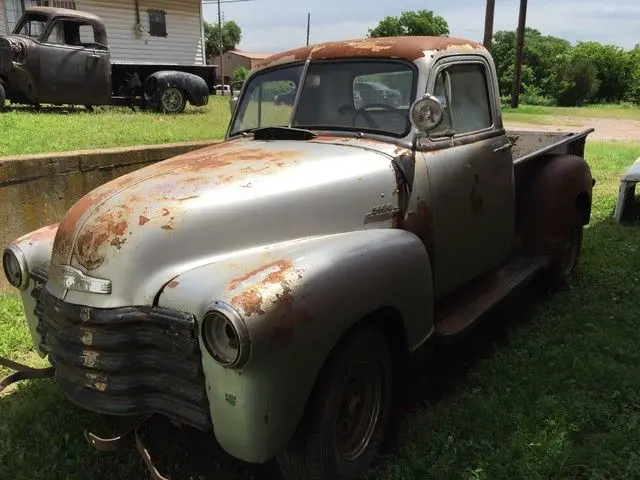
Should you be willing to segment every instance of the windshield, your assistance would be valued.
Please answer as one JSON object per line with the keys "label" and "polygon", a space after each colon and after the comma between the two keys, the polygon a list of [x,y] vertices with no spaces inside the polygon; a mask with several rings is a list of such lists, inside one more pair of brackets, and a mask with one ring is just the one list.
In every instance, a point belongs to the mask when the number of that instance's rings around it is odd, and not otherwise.
{"label": "windshield", "polygon": [[15,28],[13,33],[17,35],[21,35],[36,38],[40,38],[44,31],[48,21],[48,17],[44,15],[34,14],[30,14],[25,16],[19,24]]}
{"label": "windshield", "polygon": [[[259,128],[288,126],[319,130],[340,130],[379,133],[401,137],[410,131],[409,108],[414,98],[414,71],[411,66],[403,62],[382,60],[368,61],[351,61],[311,62],[304,79],[302,77],[304,66],[300,64],[278,68],[257,75],[250,80],[243,94],[230,132],[231,136]],[[302,82],[299,102],[294,113],[293,106]]]}

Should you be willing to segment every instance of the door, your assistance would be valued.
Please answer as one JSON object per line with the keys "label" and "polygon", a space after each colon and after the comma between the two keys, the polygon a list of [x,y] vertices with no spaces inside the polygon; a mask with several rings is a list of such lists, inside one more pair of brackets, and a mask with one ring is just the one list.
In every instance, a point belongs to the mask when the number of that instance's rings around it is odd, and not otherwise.
{"label": "door", "polygon": [[107,46],[96,41],[94,24],[65,19],[58,19],[49,28],[41,47],[41,103],[49,103],[86,105],[101,105],[110,103],[111,85],[110,60]]}
{"label": "door", "polygon": [[429,134],[430,148],[436,151],[423,153],[428,176],[433,225],[434,279],[436,295],[440,296],[452,291],[501,263],[508,255],[514,232],[514,200],[513,165],[507,138],[498,119],[497,88],[491,80],[490,67],[482,57],[448,57],[434,66],[429,92],[442,100],[445,107],[444,121]]}

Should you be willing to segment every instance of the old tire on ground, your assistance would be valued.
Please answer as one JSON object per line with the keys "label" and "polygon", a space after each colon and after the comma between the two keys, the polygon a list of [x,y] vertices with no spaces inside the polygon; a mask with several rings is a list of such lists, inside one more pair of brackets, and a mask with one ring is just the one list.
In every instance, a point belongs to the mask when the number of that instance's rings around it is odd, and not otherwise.
{"label": "old tire on ground", "polygon": [[164,113],[182,113],[184,110],[186,105],[187,99],[184,91],[179,88],[172,86],[167,86],[162,88],[158,95],[159,100],[158,105],[159,110]]}
{"label": "old tire on ground", "polygon": [[320,374],[304,416],[293,438],[278,456],[278,464],[287,480],[336,480],[353,479],[370,466],[379,450],[387,427],[393,388],[393,363],[390,348],[385,338],[379,330],[365,326],[357,329],[341,341],[328,358]]}
{"label": "old tire on ground", "polygon": [[560,290],[568,287],[575,275],[580,261],[584,228],[578,211],[576,212],[569,229],[558,252],[552,259],[551,265],[545,273],[544,278],[545,287],[554,290]]}
{"label": "old tire on ground", "polygon": [[3,85],[0,82],[0,111],[4,110],[5,103],[6,99],[6,93]]}

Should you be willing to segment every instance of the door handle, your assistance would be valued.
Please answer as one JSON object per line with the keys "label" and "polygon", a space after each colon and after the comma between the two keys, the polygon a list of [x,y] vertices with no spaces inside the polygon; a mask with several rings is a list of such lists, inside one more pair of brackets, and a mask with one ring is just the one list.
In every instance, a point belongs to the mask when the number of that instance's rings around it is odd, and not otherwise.
{"label": "door handle", "polygon": [[494,149],[493,151],[494,153],[506,151],[511,150],[509,149],[513,148],[513,144],[510,142],[507,143]]}

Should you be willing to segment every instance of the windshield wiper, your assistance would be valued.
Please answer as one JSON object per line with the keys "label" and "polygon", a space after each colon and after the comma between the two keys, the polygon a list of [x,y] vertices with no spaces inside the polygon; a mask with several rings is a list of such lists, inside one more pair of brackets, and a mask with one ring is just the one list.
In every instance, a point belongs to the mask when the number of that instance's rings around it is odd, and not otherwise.
{"label": "windshield wiper", "polygon": [[269,127],[265,127],[252,129],[254,135],[253,138],[257,140],[310,140],[316,138],[317,134],[309,130],[291,127],[278,127],[273,126]]}

